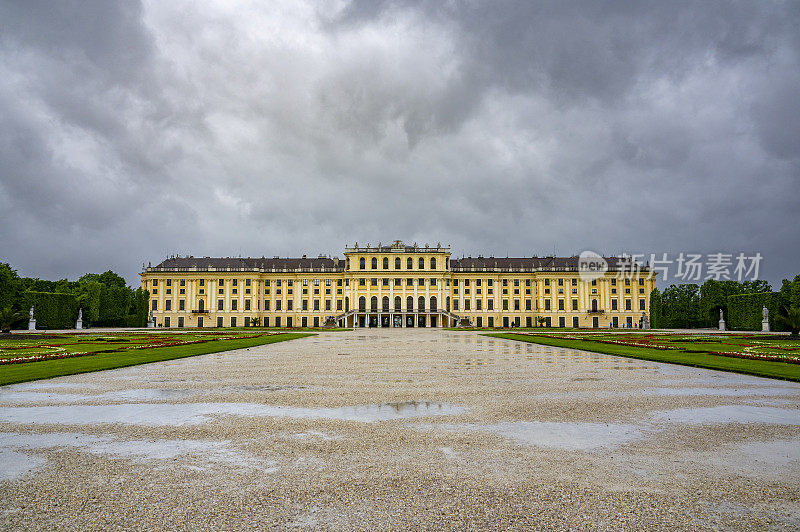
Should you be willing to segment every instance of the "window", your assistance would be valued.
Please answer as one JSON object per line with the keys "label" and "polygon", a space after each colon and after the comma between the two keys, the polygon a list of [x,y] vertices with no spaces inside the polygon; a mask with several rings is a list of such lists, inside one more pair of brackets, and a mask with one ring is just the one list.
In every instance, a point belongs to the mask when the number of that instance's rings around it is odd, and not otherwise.
{"label": "window", "polygon": [[[238,285],[238,281],[237,279],[233,279],[232,282],[232,286],[236,286]],[[183,285],[183,281],[182,279],[181,285]]]}
{"label": "window", "polygon": [[264,300],[264,310],[266,311],[270,311],[270,300]]}
{"label": "window", "polygon": [[551,300],[549,299],[545,299],[545,310],[549,311],[550,309],[551,311]]}
{"label": "window", "polygon": [[434,296],[433,295],[430,299],[430,310],[432,311],[436,311],[437,309],[437,298]]}
{"label": "window", "polygon": [[382,299],[382,310],[386,311],[390,310],[389,296],[384,296]]}
{"label": "window", "polygon": [[166,300],[165,303],[165,310],[167,311],[171,311],[171,300]]}
{"label": "window", "polygon": [[152,290],[152,294],[155,295],[159,294],[158,293],[158,289],[153,288],[155,289]]}
{"label": "window", "polygon": [[184,318],[185,317],[182,316],[178,317],[178,326],[179,328],[183,328],[184,326]]}
{"label": "window", "polygon": [[550,286],[550,279],[544,279],[544,286]]}
{"label": "window", "polygon": [[[249,287],[250,285],[251,287],[251,279],[247,278],[249,279],[245,279],[245,286]],[[202,282],[201,283],[202,285]]]}
{"label": "window", "polygon": [[559,299],[558,302],[558,310],[560,311],[564,311],[565,309],[565,302],[563,299]]}
{"label": "window", "polygon": [[476,299],[476,310],[480,311],[481,309],[482,311],[482,300],[478,299],[477,301]]}
{"label": "window", "polygon": [[376,278],[371,278],[371,286],[377,286],[378,284],[378,279]]}
{"label": "window", "polygon": [[430,286],[436,286],[437,282],[436,278],[431,278],[430,281]]}
{"label": "window", "polygon": [[223,299],[219,299],[217,309],[220,311],[224,310],[224,301]]}
{"label": "window", "polygon": [[564,284],[564,280],[563,278],[559,278],[558,281],[558,286],[563,286]]}
{"label": "window", "polygon": [[424,296],[420,296],[418,299],[418,310],[423,311],[425,310],[425,300]]}
{"label": "window", "polygon": [[231,323],[230,327],[236,327],[237,322],[236,317],[231,317],[230,323]]}
{"label": "window", "polygon": [[407,297],[406,306],[407,304],[406,309],[408,311],[412,311],[413,309],[413,297],[409,296]]}
{"label": "window", "polygon": [[467,299],[465,300],[464,301],[464,310],[466,311],[470,311],[470,301],[471,300]]}
{"label": "window", "polygon": [[407,269],[409,270],[413,269],[413,261],[411,257],[410,257],[408,258],[407,259]]}
{"label": "window", "polygon": [[389,267],[389,259],[386,257],[384,257],[383,260],[383,269],[388,269]]}
{"label": "window", "polygon": [[630,299],[626,299],[625,302],[625,310],[629,311],[632,310],[632,303]]}
{"label": "window", "polygon": [[407,277],[407,281],[406,285],[409,287],[413,286],[413,279],[409,277],[408,279]]}
{"label": "window", "polygon": [[185,279],[181,279],[180,282],[180,286],[185,286]]}
{"label": "window", "polygon": [[420,286],[424,286],[425,282],[425,279],[423,278],[419,278],[418,281],[418,285]]}
{"label": "window", "polygon": [[394,286],[401,286],[401,279],[399,278],[395,278],[394,281]]}
{"label": "window", "polygon": [[303,299],[301,303],[301,307],[303,311],[307,311],[308,309],[308,301],[307,299]]}
{"label": "window", "polygon": [[488,279],[487,282],[487,286],[491,287],[492,285],[493,287],[493,281],[492,279]]}
{"label": "window", "polygon": [[401,267],[401,259],[398,257],[395,258],[394,267],[396,269],[400,269]]}
{"label": "window", "polygon": [[238,301],[236,300],[232,300],[231,303],[231,310],[233,311],[237,311],[238,309]]}
{"label": "window", "polygon": [[338,311],[342,311],[343,309],[343,304],[341,299],[338,299],[337,302],[337,309]]}
{"label": "window", "polygon": [[402,301],[400,296],[396,296],[394,300],[394,307],[396,311],[400,311],[401,309],[401,307]]}
{"label": "window", "polygon": [[314,311],[319,311],[320,309],[320,300],[314,300]]}
{"label": "window", "polygon": [[375,270],[376,269],[378,268],[377,264],[378,264],[376,256],[371,259],[371,269]]}
{"label": "window", "polygon": [[578,299],[572,299],[572,309],[573,311],[577,311],[578,309]]}
{"label": "window", "polygon": [[378,300],[377,296],[372,296],[370,302],[370,308],[373,312],[378,310]]}
{"label": "window", "polygon": [[506,299],[505,298],[502,302],[502,309],[504,310],[508,310],[508,300]]}
{"label": "window", "polygon": [[360,311],[362,311],[366,310],[366,300],[364,296],[361,296],[359,299],[359,305],[358,307]]}
{"label": "window", "polygon": [[454,299],[453,302],[453,309],[454,311],[458,311],[459,309],[459,301],[458,299]]}
{"label": "window", "polygon": [[490,299],[488,300],[487,301],[487,310],[494,310],[493,307],[493,301],[494,300]]}
{"label": "window", "polygon": [[382,281],[382,286],[389,286],[389,278],[383,278]]}
{"label": "window", "polygon": [[639,299],[639,310],[645,311],[645,299]]}
{"label": "window", "polygon": [[280,300],[276,300],[275,309],[277,311],[281,311],[282,309],[282,301]]}
{"label": "window", "polygon": [[366,279],[364,278],[360,278],[359,281],[359,286],[366,286]]}
{"label": "window", "polygon": [[287,299],[287,311],[292,311],[293,309],[293,300],[289,299],[288,301]]}
{"label": "window", "polygon": [[532,304],[531,300],[526,300],[525,304],[526,310],[527,311],[531,311],[532,309]]}
{"label": "window", "polygon": [[154,287],[158,286],[158,279],[153,279],[152,282],[152,286]]}
{"label": "window", "polygon": [[515,311],[519,311],[520,309],[520,301],[519,299],[515,299],[514,302],[514,309]]}
{"label": "window", "polygon": [[180,311],[184,311],[185,309],[185,300],[179,300],[179,309]]}
{"label": "window", "polygon": [[430,261],[430,269],[435,270],[436,268],[436,260],[435,258],[431,258]]}
{"label": "window", "polygon": [[365,258],[361,257],[359,261],[359,269],[365,269]]}

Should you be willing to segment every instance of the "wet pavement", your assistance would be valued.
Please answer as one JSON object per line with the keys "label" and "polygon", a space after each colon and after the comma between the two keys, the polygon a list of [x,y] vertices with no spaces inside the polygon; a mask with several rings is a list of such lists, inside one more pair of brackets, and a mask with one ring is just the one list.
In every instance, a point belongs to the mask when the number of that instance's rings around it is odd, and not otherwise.
{"label": "wet pavement", "polygon": [[5,529],[196,528],[306,527],[319,528],[661,528],[798,529],[800,521],[800,384],[484,337],[472,332],[373,329],[322,334],[294,341],[0,388],[0,526]]}

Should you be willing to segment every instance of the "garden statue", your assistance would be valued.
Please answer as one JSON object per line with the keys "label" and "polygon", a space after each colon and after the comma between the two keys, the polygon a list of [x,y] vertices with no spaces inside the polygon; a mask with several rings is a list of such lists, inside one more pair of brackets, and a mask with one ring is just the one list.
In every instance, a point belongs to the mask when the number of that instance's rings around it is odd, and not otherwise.
{"label": "garden statue", "polygon": [[75,327],[78,330],[83,329],[82,324],[82,308],[79,308],[79,312]]}
{"label": "garden statue", "polygon": [[770,330],[768,315],[768,310],[766,306],[762,306],[762,332],[769,332]]}
{"label": "garden statue", "polygon": [[147,321],[147,327],[150,328],[154,328],[155,326],[155,324],[156,320],[151,310],[149,317]]}
{"label": "garden statue", "polygon": [[724,317],[722,308],[721,310],[720,308],[719,330],[721,331],[725,331],[726,329]]}
{"label": "garden statue", "polygon": [[36,321],[34,317],[34,309],[33,305],[30,309],[29,314],[29,319],[28,330],[35,330],[36,328]]}

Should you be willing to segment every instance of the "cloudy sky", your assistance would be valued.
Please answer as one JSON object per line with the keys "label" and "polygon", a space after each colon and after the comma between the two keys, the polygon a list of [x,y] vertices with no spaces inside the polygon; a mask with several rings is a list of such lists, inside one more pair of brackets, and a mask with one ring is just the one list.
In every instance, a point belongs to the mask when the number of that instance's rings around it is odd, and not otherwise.
{"label": "cloudy sky", "polygon": [[604,253],[762,253],[762,276],[773,282],[800,271],[800,3],[771,1],[541,2],[377,2],[229,1],[205,2],[110,0],[37,2],[0,0],[0,262],[10,262],[22,275],[56,279],[112,268],[134,285],[143,262],[159,263],[167,254],[209,256],[339,255],[346,244],[402,241],[452,244],[454,255],[570,255],[588,249]]}

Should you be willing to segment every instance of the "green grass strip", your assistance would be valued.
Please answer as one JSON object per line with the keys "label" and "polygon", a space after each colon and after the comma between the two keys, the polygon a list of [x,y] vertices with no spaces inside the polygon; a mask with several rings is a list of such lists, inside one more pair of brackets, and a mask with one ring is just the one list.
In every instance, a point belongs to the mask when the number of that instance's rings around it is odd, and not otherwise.
{"label": "green grass strip", "polygon": [[570,348],[610,355],[702,368],[732,372],[791,381],[800,381],[800,364],[745,359],[700,353],[686,353],[679,350],[662,350],[649,348],[617,345],[600,343],[589,340],[581,340],[543,337],[539,336],[508,333],[484,333],[483,336],[507,339],[558,347]]}
{"label": "green grass strip", "polygon": [[251,338],[209,341],[204,343],[125,351],[126,352],[106,353],[70,358],[4,365],[0,367],[0,385],[17,383],[68,375],[104,370],[175,359],[251,347],[301,338],[314,335],[307,333],[286,333],[282,334],[262,336]]}

